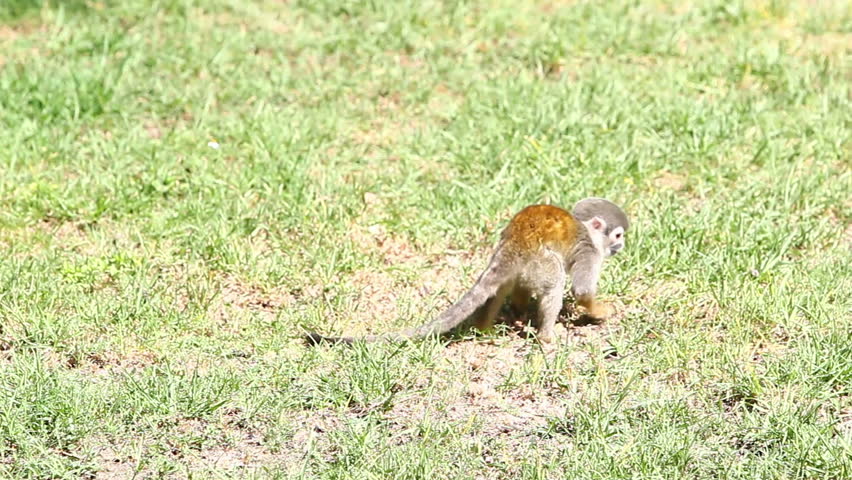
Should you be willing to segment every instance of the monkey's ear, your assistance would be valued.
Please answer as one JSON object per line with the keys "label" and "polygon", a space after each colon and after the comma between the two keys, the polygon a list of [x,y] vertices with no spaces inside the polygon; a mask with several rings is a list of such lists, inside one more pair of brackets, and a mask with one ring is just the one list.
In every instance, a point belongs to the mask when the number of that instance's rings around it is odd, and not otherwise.
{"label": "monkey's ear", "polygon": [[601,231],[604,230],[606,225],[604,220],[598,216],[594,216],[589,222],[593,229]]}

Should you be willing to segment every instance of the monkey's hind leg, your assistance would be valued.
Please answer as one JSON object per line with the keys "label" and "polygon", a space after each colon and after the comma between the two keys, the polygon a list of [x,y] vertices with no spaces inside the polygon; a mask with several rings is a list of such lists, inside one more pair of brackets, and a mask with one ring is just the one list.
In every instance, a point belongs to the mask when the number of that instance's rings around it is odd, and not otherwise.
{"label": "monkey's hind leg", "polygon": [[521,286],[516,286],[513,290],[511,296],[511,307],[512,313],[515,317],[516,320],[526,315],[528,310],[532,294],[530,290]]}
{"label": "monkey's hind leg", "polygon": [[552,341],[554,336],[554,328],[563,304],[563,293],[566,281],[566,277],[563,270],[560,268],[555,280],[552,285],[542,291],[539,296],[537,321],[538,331],[538,338],[543,342],[548,343]]}
{"label": "monkey's hind leg", "polygon": [[562,298],[561,291],[564,286],[564,281],[562,285],[547,292],[541,296],[538,306],[538,338],[543,342],[548,343],[552,341],[554,336],[554,328],[560,312],[562,308]]}
{"label": "monkey's hind leg", "polygon": [[497,316],[506,299],[513,287],[512,282],[508,282],[500,286],[495,296],[488,299],[479,316],[473,322],[474,327],[481,331],[487,331],[493,327]]}
{"label": "monkey's hind leg", "polygon": [[567,277],[562,258],[554,253],[548,254],[528,271],[528,285],[538,300],[536,325],[538,330],[538,337],[540,341],[548,343],[554,338],[554,327],[562,307],[563,294],[567,281]]}

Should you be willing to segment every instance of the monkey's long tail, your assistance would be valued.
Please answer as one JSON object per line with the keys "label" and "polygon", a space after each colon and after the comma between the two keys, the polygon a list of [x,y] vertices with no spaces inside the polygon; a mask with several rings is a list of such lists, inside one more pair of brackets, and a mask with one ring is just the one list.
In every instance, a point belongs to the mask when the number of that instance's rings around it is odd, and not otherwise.
{"label": "monkey's long tail", "polygon": [[498,248],[485,271],[481,274],[476,283],[455,303],[433,320],[421,326],[395,333],[357,337],[328,337],[315,333],[306,334],[305,340],[308,345],[315,345],[323,342],[351,344],[356,341],[372,342],[386,340],[390,341],[414,338],[423,338],[434,335],[441,335],[448,332],[459,325],[474,314],[478,308],[484,305],[488,299],[495,296],[500,286],[507,281],[512,274],[514,267],[509,262],[503,261],[502,248]]}

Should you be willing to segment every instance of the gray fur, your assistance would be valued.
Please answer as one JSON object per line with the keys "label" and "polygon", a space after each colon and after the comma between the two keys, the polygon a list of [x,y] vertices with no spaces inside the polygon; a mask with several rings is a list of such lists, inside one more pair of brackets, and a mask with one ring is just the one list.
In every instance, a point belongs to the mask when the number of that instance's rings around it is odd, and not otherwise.
{"label": "gray fur", "polygon": [[445,333],[458,326],[471,316],[491,298],[497,300],[498,292],[514,274],[514,265],[504,258],[502,244],[492,257],[488,267],[481,275],[473,287],[454,304],[436,319],[428,324],[404,332],[406,337],[421,337]]}
{"label": "gray fur", "polygon": [[607,230],[604,232],[608,235],[615,227],[620,226],[626,231],[629,229],[629,222],[627,217],[623,210],[611,201],[597,197],[589,197],[579,201],[574,205],[572,213],[578,220],[585,222],[597,216],[603,219],[607,225]]}
{"label": "gray fur", "polygon": [[[586,228],[580,234],[572,256],[572,261],[568,268],[572,276],[572,294],[575,298],[582,295],[595,295],[602,265],[606,246],[600,234],[595,235],[589,223],[591,219],[582,222]],[[608,223],[604,231],[611,228]]]}
{"label": "gray fur", "polygon": [[530,290],[534,291],[539,299],[538,304],[537,319],[538,335],[542,340],[549,341],[552,337],[555,324],[563,304],[563,294],[567,280],[565,259],[555,252],[547,252],[546,259],[542,264],[546,266],[536,280],[527,285]]}
{"label": "gray fur", "polygon": [[572,277],[572,295],[576,298],[582,296],[594,296],[597,292],[597,283],[600,273],[602,265],[602,258],[600,254],[588,255],[580,256],[574,264],[571,271]]}

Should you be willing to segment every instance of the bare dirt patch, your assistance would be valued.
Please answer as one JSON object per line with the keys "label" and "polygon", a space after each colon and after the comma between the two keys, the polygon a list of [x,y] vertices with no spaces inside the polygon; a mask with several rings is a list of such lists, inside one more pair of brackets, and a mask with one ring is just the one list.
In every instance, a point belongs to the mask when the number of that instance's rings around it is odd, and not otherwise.
{"label": "bare dirt patch", "polygon": [[[276,287],[265,287],[243,279],[236,275],[216,273],[209,283],[209,293],[203,298],[196,299],[206,311],[208,316],[219,323],[222,328],[238,332],[241,324],[240,320],[246,313],[259,315],[266,321],[274,321],[283,309],[296,303],[296,298],[288,289],[282,286]],[[187,306],[191,300],[185,291],[181,301]]]}
{"label": "bare dirt patch", "polygon": [[384,226],[378,224],[365,227],[356,224],[349,229],[350,238],[363,254],[379,252],[386,264],[408,263],[414,261],[421,263],[425,262],[425,257],[419,253],[416,247],[406,239],[399,236],[389,234]]}
{"label": "bare dirt patch", "polygon": [[225,275],[221,280],[221,297],[223,305],[230,306],[241,309],[249,309],[258,311],[268,314],[273,314],[281,308],[292,303],[294,299],[292,294],[282,288],[264,289],[257,285],[245,282],[233,275]]}
{"label": "bare dirt patch", "polygon": [[545,1],[538,4],[538,8],[543,12],[549,14],[568,8],[575,7],[579,1],[576,0],[555,0],[551,1]]}
{"label": "bare dirt patch", "polygon": [[842,399],[848,404],[840,408],[838,412],[838,421],[836,428],[839,433],[852,440],[852,397],[847,396]]}
{"label": "bare dirt patch", "polygon": [[847,221],[841,212],[848,212],[852,211],[852,201],[846,201],[842,209],[828,209],[824,214],[830,223],[841,231],[842,238],[848,243],[852,244],[852,222]]}
{"label": "bare dirt patch", "polygon": [[[212,319],[222,324],[222,328],[239,328],[235,322],[245,313],[260,314],[265,320],[274,320],[283,308],[296,304],[298,292],[294,293],[285,286],[264,286],[229,272],[210,271],[200,264],[176,264],[159,267],[165,284],[180,286],[174,290],[175,308],[180,311],[194,309],[205,312]],[[254,248],[262,250],[269,248],[262,242]]]}
{"label": "bare dirt patch", "polygon": [[143,126],[146,133],[149,138],[153,140],[159,140],[163,135],[162,129],[158,123],[152,120],[149,120],[144,122]]}
{"label": "bare dirt patch", "polygon": [[209,29],[216,29],[224,27],[238,28],[244,34],[250,30],[259,27],[277,34],[292,34],[292,28],[290,24],[281,21],[282,14],[271,11],[262,11],[248,4],[240,6],[234,13],[224,13],[220,12],[210,13],[201,8],[194,9],[193,18],[202,26]]}
{"label": "bare dirt patch", "polygon": [[798,53],[814,53],[825,57],[841,59],[849,56],[852,51],[852,35],[847,33],[829,32],[815,35],[806,35],[802,40],[802,45],[795,51]]}
{"label": "bare dirt patch", "polygon": [[34,23],[26,22],[20,22],[13,26],[0,24],[0,44],[6,42],[10,42],[29,35],[44,28],[43,26]]}
{"label": "bare dirt patch", "polygon": [[31,233],[44,235],[50,238],[56,244],[65,249],[73,250],[79,253],[89,255],[95,255],[97,250],[91,239],[87,229],[90,225],[86,222],[79,222],[61,221],[49,218],[35,224],[28,229]]}
{"label": "bare dirt patch", "polygon": [[132,238],[130,233],[117,225],[107,220],[100,220],[96,222],[86,221],[71,221],[49,217],[17,230],[9,230],[1,233],[0,242],[11,246],[13,243],[26,244],[35,247],[21,254],[26,255],[37,253],[43,248],[57,248],[64,251],[69,251],[88,257],[100,256],[104,254],[104,246],[108,245],[110,249],[119,249],[126,252],[130,251],[137,252],[140,245]]}
{"label": "bare dirt patch", "polygon": [[[252,429],[227,426],[220,429],[217,440],[218,445],[196,449],[185,449],[180,457],[180,461],[188,466],[189,470],[196,473],[225,471],[230,472],[253,470],[271,466],[284,466],[298,458],[289,452],[277,454],[269,449],[264,443],[262,434]],[[184,421],[182,426],[189,434],[200,435],[206,435],[205,429],[209,426],[199,421]]]}
{"label": "bare dirt patch", "polygon": [[108,480],[134,478],[137,469],[136,462],[125,456],[121,455],[111,446],[106,446],[98,451],[95,460],[97,464],[97,471],[93,477],[97,480]]}
{"label": "bare dirt patch", "polygon": [[[440,82],[432,87],[430,96],[425,106],[420,106],[407,102],[403,94],[397,91],[389,91],[382,85],[375,85],[364,93],[350,97],[349,103],[356,110],[363,112],[371,119],[367,127],[353,130],[349,137],[354,143],[371,147],[367,158],[377,157],[385,149],[399,143],[399,140],[414,136],[431,125],[440,124],[452,116],[462,103],[465,97]],[[429,67],[423,61],[406,55],[396,55],[395,59],[400,67],[406,70],[422,71]]]}
{"label": "bare dirt patch", "polygon": [[690,302],[691,315],[694,319],[706,322],[713,323],[716,319],[721,309],[716,299],[710,294],[704,294]]}
{"label": "bare dirt patch", "polygon": [[[434,255],[427,254],[404,237],[391,234],[381,225],[361,226],[356,221],[350,229],[350,239],[360,251],[366,254],[379,254],[384,265],[414,267],[418,272],[415,280],[406,279],[402,274],[384,269],[366,268],[355,271],[346,280],[356,293],[355,306],[348,315],[347,324],[370,325],[375,328],[382,328],[383,322],[376,325],[375,319],[389,320],[411,316],[406,307],[419,309],[434,303],[436,295],[440,295],[440,305],[436,306],[436,311],[449,305],[460,297],[475,281],[475,276],[459,275],[465,264],[476,264],[485,267],[485,252],[444,252]],[[369,204],[377,200],[368,200],[368,210]]]}
{"label": "bare dirt patch", "polygon": [[[38,32],[43,32],[47,29],[42,25],[29,22],[20,22],[13,26],[0,24],[0,52],[4,52],[6,44],[11,44],[22,38],[32,35]],[[0,68],[10,61],[25,61],[30,58],[34,58],[41,55],[40,49],[33,47],[29,47],[25,52],[12,53],[7,56],[0,53]]]}
{"label": "bare dirt patch", "polygon": [[[451,268],[445,261],[423,266],[423,274],[418,278],[418,282],[414,283],[381,270],[362,269],[355,272],[347,278],[347,282],[355,292],[354,307],[347,313],[346,330],[352,333],[367,333],[358,331],[359,326],[369,326],[371,333],[379,333],[396,319],[412,317],[413,311],[433,305],[436,313],[441,309],[447,307],[459,297],[469,285],[458,274],[458,270]],[[441,295],[440,305],[434,306],[435,295]],[[470,279],[468,283],[472,284],[475,279]]]}
{"label": "bare dirt patch", "polygon": [[[197,420],[181,420],[164,434],[171,439],[165,442],[171,446],[165,450],[152,448],[158,441],[150,436],[136,436],[126,442],[118,442],[101,439],[95,450],[94,460],[97,465],[96,480],[133,478],[134,474],[141,478],[149,478],[157,475],[147,463],[154,456],[162,456],[185,467],[192,475],[249,472],[267,467],[293,468],[298,460],[298,454],[289,451],[273,452],[263,441],[262,434],[254,430],[219,425],[214,428],[208,423]],[[200,445],[192,443],[200,440]]]}
{"label": "bare dirt patch", "polygon": [[499,346],[470,342],[460,343],[447,350],[446,358],[448,362],[457,362],[470,368],[469,382],[464,388],[464,393],[447,407],[448,418],[458,421],[463,421],[473,415],[487,418],[482,427],[483,433],[496,434],[527,429],[543,425],[547,417],[558,414],[561,405],[548,392],[540,390],[529,384],[522,385],[518,388],[506,389],[501,387],[506,381],[508,376],[518,364],[522,363],[535,345],[517,338]]}
{"label": "bare dirt patch", "polygon": [[[489,341],[469,340],[453,343],[443,352],[442,359],[434,371],[424,372],[416,382],[418,386],[433,394],[402,397],[387,414],[387,418],[404,429],[428,417],[438,421],[469,426],[465,434],[504,437],[508,440],[534,435],[546,428],[551,418],[562,416],[569,405],[577,400],[576,393],[584,388],[579,382],[570,382],[571,386],[552,384],[548,382],[532,383],[524,372],[532,364],[547,371],[546,365],[553,365],[557,356],[564,356],[566,368],[571,371],[588,367],[592,359],[581,346],[592,343],[598,350],[604,347],[607,326],[566,327],[561,323],[556,330],[557,339],[554,343],[541,346],[512,332]],[[568,371],[567,378],[573,377]],[[550,371],[544,375],[557,373]]]}
{"label": "bare dirt patch", "polygon": [[[371,149],[368,153],[367,158],[378,158],[380,153],[384,147],[389,147],[395,144],[399,138],[409,137],[417,133],[420,128],[420,124],[414,120],[385,121],[381,120],[374,120],[368,129],[358,130],[352,133],[351,138],[356,144],[367,145],[371,147],[380,147]],[[376,114],[376,118],[385,118],[390,114],[381,112]]]}
{"label": "bare dirt patch", "polygon": [[[380,271],[359,270],[354,273],[350,280],[353,285],[359,290],[357,302],[359,313],[364,314],[355,317],[386,318],[396,318],[399,314],[398,302],[400,297],[412,294],[411,290],[388,274]],[[367,321],[368,318],[361,318]]]}
{"label": "bare dirt patch", "polygon": [[153,352],[134,348],[129,348],[122,352],[110,351],[97,352],[86,356],[84,363],[78,366],[92,370],[126,370],[143,369],[160,362],[159,356]]}
{"label": "bare dirt patch", "polygon": [[686,185],[686,178],[682,175],[663,170],[658,177],[653,180],[654,186],[661,189],[670,189],[675,191],[679,191],[684,189]]}

